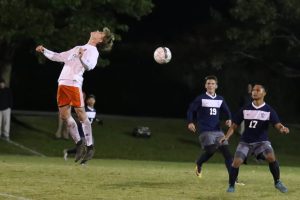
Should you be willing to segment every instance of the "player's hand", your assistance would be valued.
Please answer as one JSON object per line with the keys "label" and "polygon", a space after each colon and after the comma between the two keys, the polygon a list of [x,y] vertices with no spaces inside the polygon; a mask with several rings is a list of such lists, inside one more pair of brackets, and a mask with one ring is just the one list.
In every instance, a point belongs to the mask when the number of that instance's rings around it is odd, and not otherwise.
{"label": "player's hand", "polygon": [[222,144],[229,139],[226,138],[226,136],[223,136],[219,141],[220,144]]}
{"label": "player's hand", "polygon": [[188,125],[188,129],[193,132],[195,133],[196,132],[196,128],[194,124],[195,123],[189,123]]}
{"label": "player's hand", "polygon": [[225,124],[228,128],[229,127],[232,125],[232,121],[230,120],[226,120]]}
{"label": "player's hand", "polygon": [[44,52],[44,47],[41,45],[40,45],[36,47],[36,51],[42,53]]}
{"label": "player's hand", "polygon": [[284,134],[288,134],[289,132],[289,128],[283,126],[279,131],[280,131],[280,133]]}
{"label": "player's hand", "polygon": [[79,59],[80,57],[81,59],[83,55],[86,50],[87,49],[80,48],[78,52]]}

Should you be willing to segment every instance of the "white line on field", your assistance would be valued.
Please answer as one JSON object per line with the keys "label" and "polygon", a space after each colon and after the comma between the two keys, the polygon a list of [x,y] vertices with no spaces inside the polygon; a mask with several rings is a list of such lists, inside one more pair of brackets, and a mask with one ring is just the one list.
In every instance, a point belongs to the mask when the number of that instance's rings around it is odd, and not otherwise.
{"label": "white line on field", "polygon": [[0,196],[14,198],[18,200],[31,200],[23,197],[17,196],[16,196],[9,194],[4,193],[0,193]]}
{"label": "white line on field", "polygon": [[11,140],[4,140],[7,141],[9,143],[14,145],[22,149],[30,152],[35,155],[41,156],[42,157],[46,157],[46,156],[38,152],[33,150],[18,143]]}

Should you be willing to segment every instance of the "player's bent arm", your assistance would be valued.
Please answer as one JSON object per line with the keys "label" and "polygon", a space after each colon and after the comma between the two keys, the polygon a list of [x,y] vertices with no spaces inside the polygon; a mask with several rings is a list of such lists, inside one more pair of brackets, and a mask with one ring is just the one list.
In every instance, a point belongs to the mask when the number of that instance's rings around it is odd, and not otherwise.
{"label": "player's bent arm", "polygon": [[221,103],[221,108],[223,112],[227,115],[229,121],[230,119],[231,121],[231,113],[227,104],[225,100],[224,100],[222,104]]}
{"label": "player's bent arm", "polygon": [[232,136],[230,135],[233,135],[236,128],[238,127],[237,124],[233,123],[232,124],[228,130],[226,134],[222,139],[221,137],[220,143],[222,143],[226,140],[230,140],[228,139]]}
{"label": "player's bent arm", "polygon": [[232,121],[233,120],[229,119],[228,120],[227,119],[225,123],[227,127],[231,127],[232,123]]}
{"label": "player's bent arm", "polygon": [[80,61],[83,66],[85,69],[85,70],[89,71],[93,69],[96,65],[96,64],[90,62],[88,59],[80,58]]}
{"label": "player's bent arm", "polygon": [[289,132],[289,128],[285,127],[283,124],[279,123],[277,123],[277,125],[276,123],[274,127],[281,133],[286,134],[290,133]]}
{"label": "player's bent arm", "polygon": [[85,70],[89,71],[95,68],[95,67],[97,63],[99,54],[98,53],[90,52],[86,52],[86,51],[81,49],[80,55],[79,58],[81,63],[85,69]]}

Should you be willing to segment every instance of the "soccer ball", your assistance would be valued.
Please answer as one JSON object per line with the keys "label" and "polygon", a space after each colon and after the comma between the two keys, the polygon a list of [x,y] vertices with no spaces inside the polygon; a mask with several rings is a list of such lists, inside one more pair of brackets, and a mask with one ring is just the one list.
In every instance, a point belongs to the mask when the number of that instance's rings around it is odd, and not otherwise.
{"label": "soccer ball", "polygon": [[161,64],[165,64],[169,62],[170,62],[170,61],[172,57],[172,55],[170,49],[166,47],[158,47],[154,52],[154,59],[157,63]]}

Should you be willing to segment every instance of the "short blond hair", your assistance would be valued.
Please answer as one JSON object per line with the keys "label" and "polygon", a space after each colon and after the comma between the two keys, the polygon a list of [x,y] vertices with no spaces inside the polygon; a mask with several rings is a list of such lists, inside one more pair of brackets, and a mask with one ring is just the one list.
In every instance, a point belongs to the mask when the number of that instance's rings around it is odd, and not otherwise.
{"label": "short blond hair", "polygon": [[115,39],[114,33],[111,32],[109,28],[105,27],[104,26],[103,31],[105,35],[105,37],[104,37],[102,42],[97,45],[101,52],[102,51],[110,51],[112,49],[113,45],[113,43]]}

